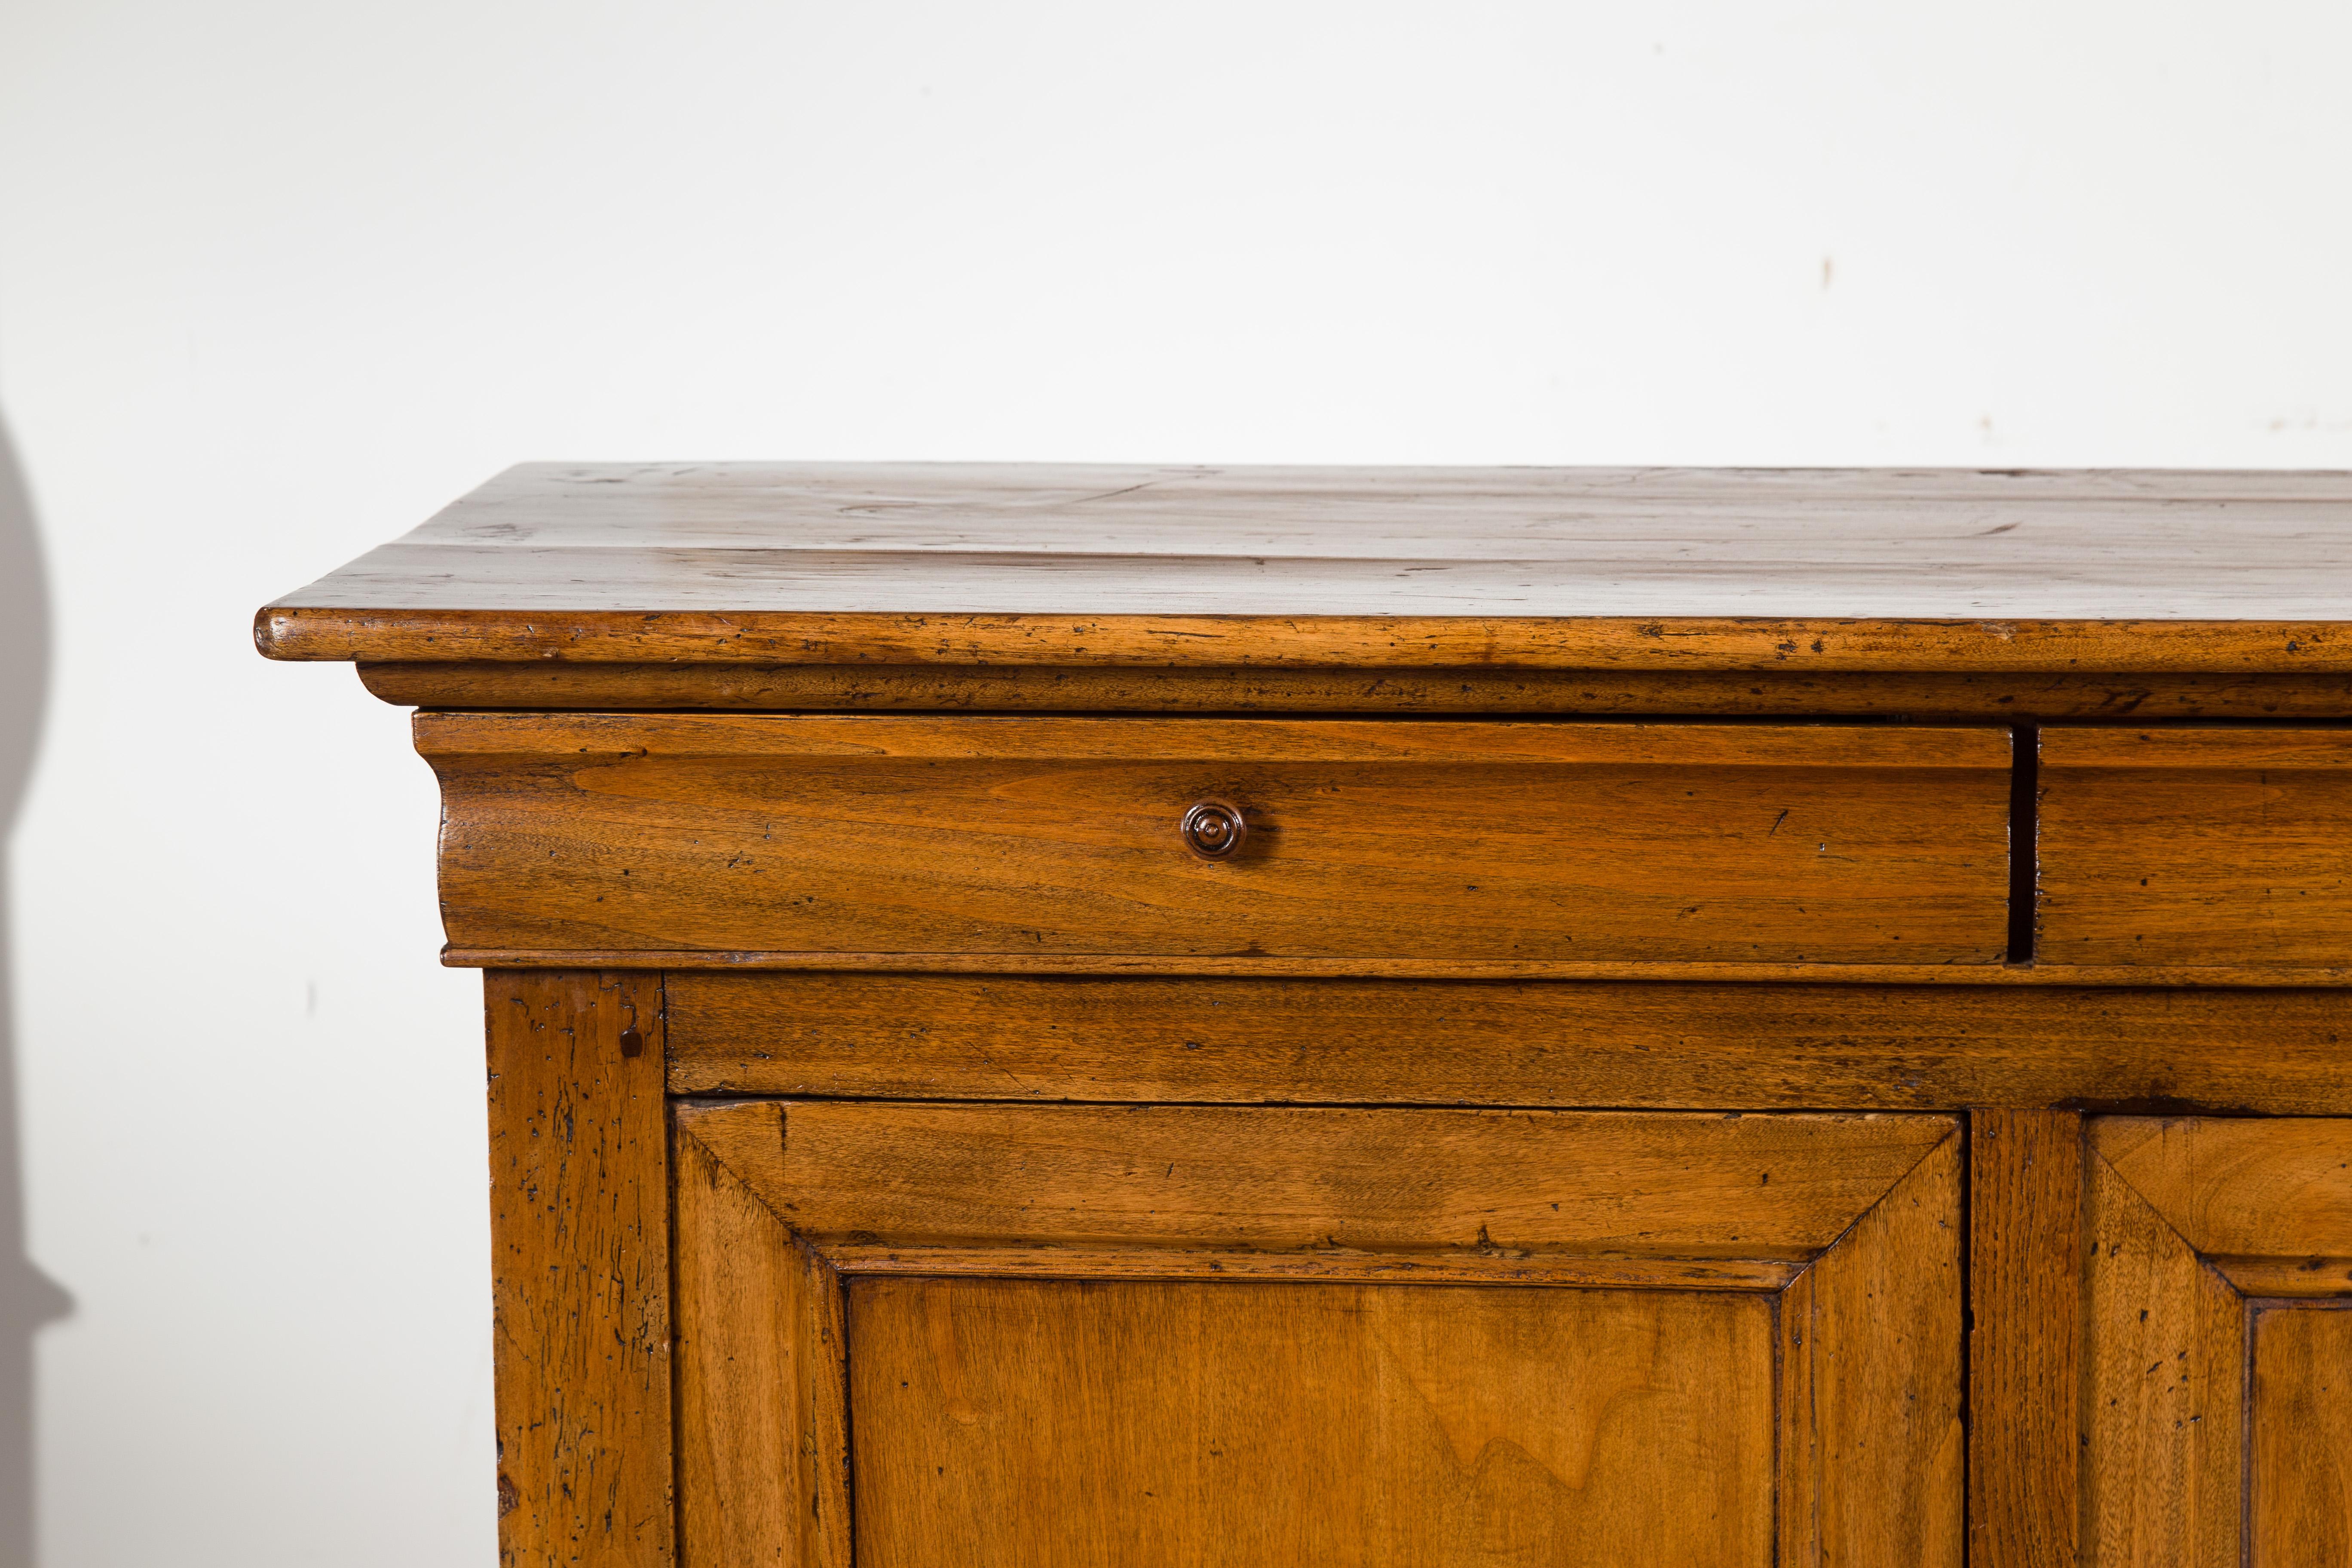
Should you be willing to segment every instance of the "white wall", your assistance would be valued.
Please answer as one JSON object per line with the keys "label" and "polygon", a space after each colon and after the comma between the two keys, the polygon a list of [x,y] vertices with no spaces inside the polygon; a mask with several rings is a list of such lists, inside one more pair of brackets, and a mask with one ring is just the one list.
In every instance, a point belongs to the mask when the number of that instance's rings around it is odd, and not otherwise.
{"label": "white wall", "polygon": [[[0,1054],[0,1568],[24,1556],[27,1429],[43,1566],[489,1563],[494,1550],[476,977],[437,969],[429,859],[436,803],[403,722],[340,668],[266,666],[247,643],[248,614],[516,459],[750,457],[1233,460],[2352,466],[2352,10],[2330,0],[1943,5],[1820,4],[765,5],[637,0],[0,0],[0,406],[22,473],[0,472],[0,815],[38,752],[5,859],[15,1104]],[[29,1415],[21,1351],[39,1322]]]}

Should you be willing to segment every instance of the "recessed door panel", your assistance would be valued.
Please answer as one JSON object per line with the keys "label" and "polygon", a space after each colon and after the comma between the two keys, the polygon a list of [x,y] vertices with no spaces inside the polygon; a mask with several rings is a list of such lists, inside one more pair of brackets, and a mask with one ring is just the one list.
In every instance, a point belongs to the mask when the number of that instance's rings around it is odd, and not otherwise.
{"label": "recessed door panel", "polygon": [[945,1568],[976,1562],[1046,1568],[1129,1563],[1249,1568],[1277,1563],[1420,1564],[1673,1563],[1769,1565],[1773,1545],[1773,1321],[1769,1298],[1700,1292],[1216,1282],[1115,1283],[869,1277],[848,1287],[858,1560],[879,1568]]}

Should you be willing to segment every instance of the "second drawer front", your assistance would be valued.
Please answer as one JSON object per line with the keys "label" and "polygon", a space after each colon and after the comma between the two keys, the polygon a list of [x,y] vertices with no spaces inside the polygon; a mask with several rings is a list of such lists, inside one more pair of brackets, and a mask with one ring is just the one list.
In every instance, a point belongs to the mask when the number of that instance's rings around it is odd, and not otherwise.
{"label": "second drawer front", "polygon": [[[1917,963],[1998,962],[2005,946],[2009,737],[2003,730],[1239,720],[423,714],[417,738],[445,785],[442,900],[453,945],[488,950]],[[1247,837],[1231,858],[1202,858],[1179,831],[1188,806],[1210,799],[1240,808]]]}
{"label": "second drawer front", "polygon": [[2048,963],[2090,965],[2141,964],[2331,966],[2352,964],[2352,731],[2268,729],[2129,730],[2049,729],[2042,731],[2038,954]]}

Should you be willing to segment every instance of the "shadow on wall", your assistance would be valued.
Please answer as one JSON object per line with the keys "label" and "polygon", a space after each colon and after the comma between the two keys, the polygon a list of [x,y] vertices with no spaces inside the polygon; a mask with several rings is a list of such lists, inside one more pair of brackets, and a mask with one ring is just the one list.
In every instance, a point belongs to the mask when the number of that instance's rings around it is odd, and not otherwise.
{"label": "shadow on wall", "polygon": [[[16,1100],[14,977],[17,971],[5,900],[0,900],[0,1568],[29,1568],[34,1561],[32,1340],[38,1328],[70,1312],[71,1298],[34,1267],[26,1256],[23,1161]],[[45,577],[27,488],[4,419],[0,419],[0,890],[8,887],[10,837],[26,794],[46,701],[49,670],[49,615]]]}

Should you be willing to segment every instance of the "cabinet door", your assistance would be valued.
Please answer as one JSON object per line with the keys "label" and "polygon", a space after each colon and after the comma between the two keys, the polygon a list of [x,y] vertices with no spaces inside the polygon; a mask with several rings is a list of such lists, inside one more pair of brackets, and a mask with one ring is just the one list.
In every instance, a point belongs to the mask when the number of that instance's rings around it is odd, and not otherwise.
{"label": "cabinet door", "polygon": [[2088,1128],[2089,1335],[2084,1422],[2086,1562],[2105,1565],[2288,1568],[2352,1563],[2352,1121],[2098,1118]]}
{"label": "cabinet door", "polygon": [[688,1564],[1034,1565],[1346,1563],[1958,1564],[1962,1538],[1960,1142],[1948,1117],[744,1102],[677,1109],[676,1310],[680,1556]]}

